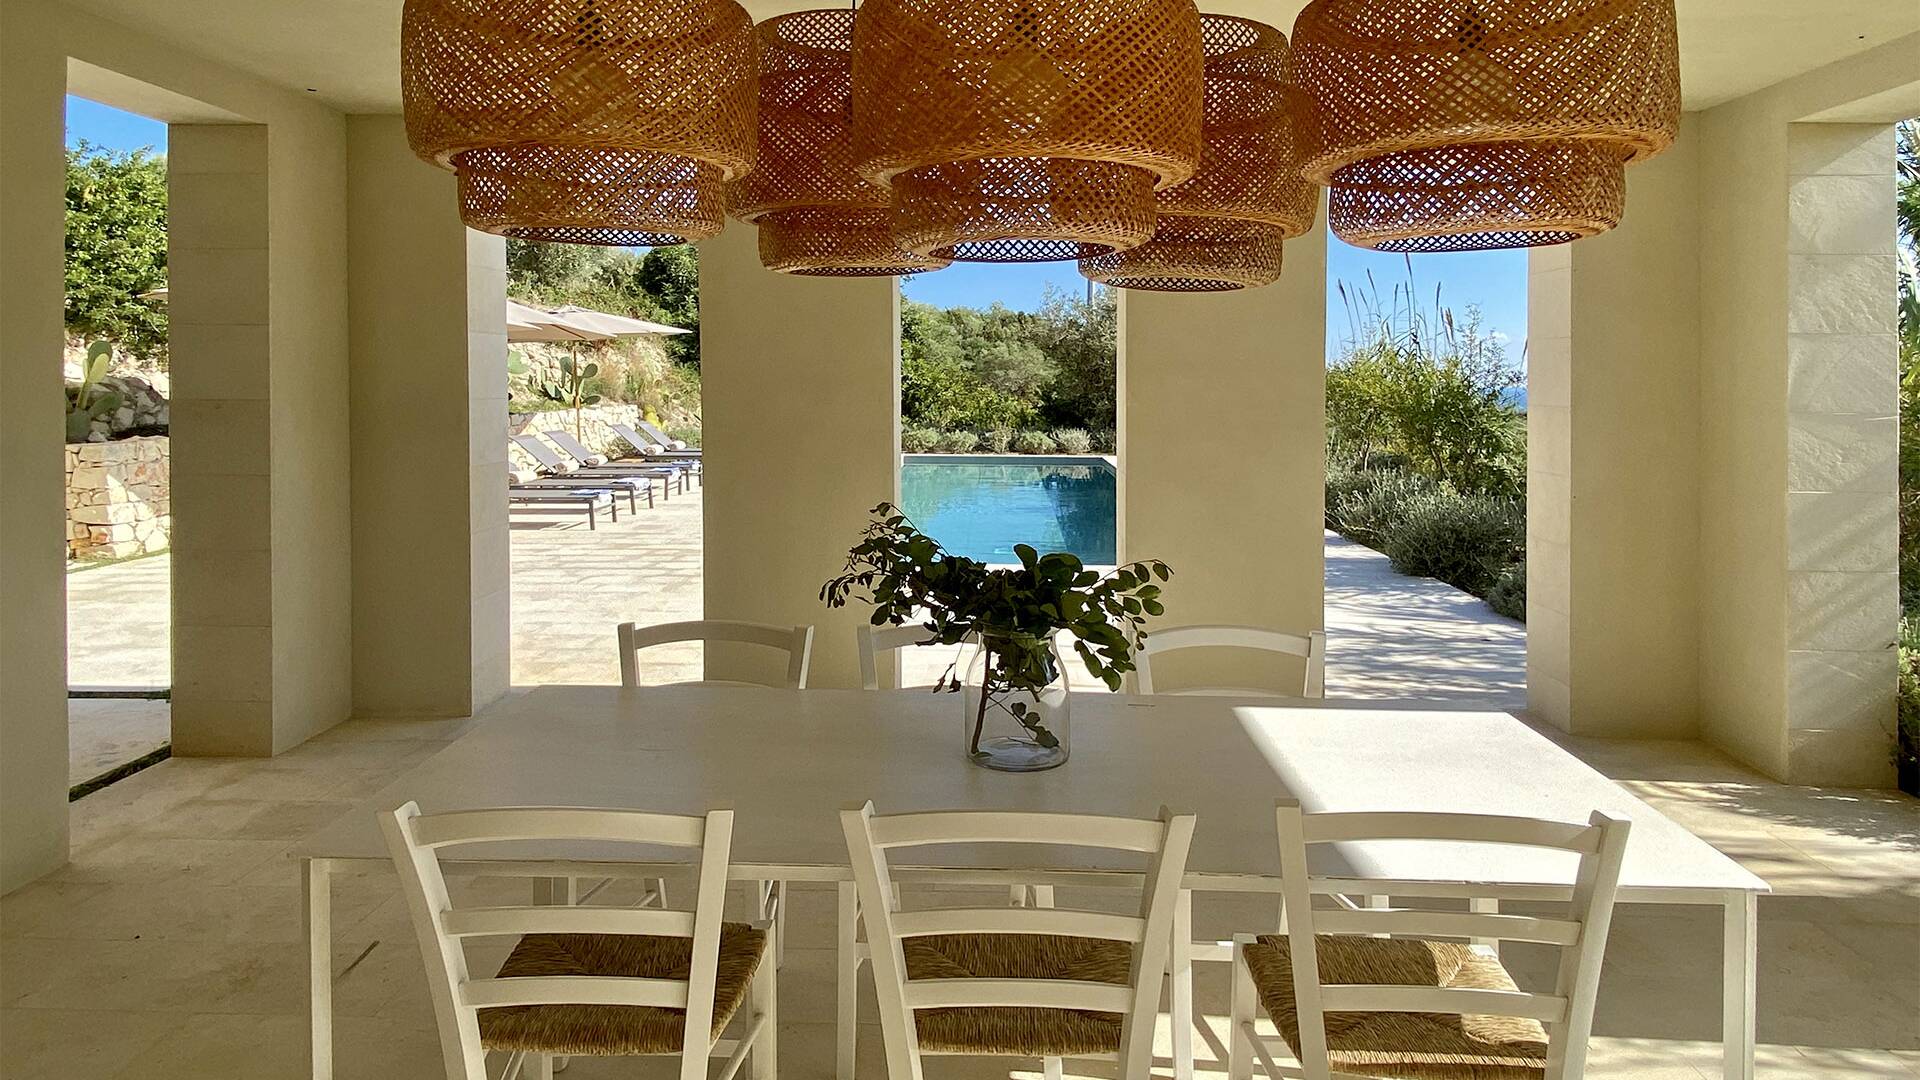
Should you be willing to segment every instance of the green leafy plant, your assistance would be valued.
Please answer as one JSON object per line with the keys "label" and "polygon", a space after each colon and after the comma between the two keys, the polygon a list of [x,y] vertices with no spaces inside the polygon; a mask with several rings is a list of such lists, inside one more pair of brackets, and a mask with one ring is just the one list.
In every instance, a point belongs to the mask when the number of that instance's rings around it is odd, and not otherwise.
{"label": "green leafy plant", "polygon": [[[1159,587],[1172,573],[1160,560],[1141,560],[1103,575],[1086,569],[1072,553],[1039,554],[1031,545],[1015,545],[1020,567],[989,569],[984,563],[946,552],[933,538],[919,531],[894,505],[879,504],[859,543],[851,549],[842,575],[823,584],[819,597],[833,609],[857,598],[873,606],[871,625],[903,625],[921,619],[930,644],[957,645],[973,637],[985,653],[983,684],[969,748],[976,753],[990,707],[1005,710],[1043,747],[1058,743],[1024,702],[1004,700],[1016,690],[1036,694],[1060,677],[1050,643],[1056,631],[1073,635],[1074,649],[1092,675],[1117,692],[1125,672],[1133,670],[1135,650],[1146,640],[1145,620],[1163,614]],[[961,678],[951,666],[935,690],[958,692]]]}
{"label": "green leafy plant", "polygon": [[106,341],[94,341],[88,347],[80,382],[67,388],[66,436],[68,443],[85,441],[95,420],[109,416],[122,405],[122,396],[116,392],[102,390],[101,386],[112,357],[112,345]]}
{"label": "green leafy plant", "polygon": [[970,453],[979,445],[979,436],[974,432],[962,429],[941,432],[937,445],[939,451],[943,453],[960,454]]}
{"label": "green leafy plant", "polygon": [[909,425],[902,428],[901,439],[902,450],[908,453],[930,453],[937,449],[941,433],[935,429],[918,425]]}
{"label": "green leafy plant", "polygon": [[1044,432],[1034,431],[1021,431],[1013,437],[1012,446],[1014,452],[1022,454],[1051,454],[1055,452],[1056,446],[1052,437]]}
{"label": "green leafy plant", "polygon": [[1484,595],[1503,567],[1523,553],[1525,540],[1525,512],[1515,501],[1486,495],[1461,495],[1442,489],[1409,498],[1385,538],[1384,551],[1396,572],[1438,579],[1475,595]]}
{"label": "green leafy plant", "polygon": [[986,449],[995,454],[1004,454],[1009,451],[1015,436],[1012,430],[1005,428],[995,428],[986,432],[982,441]]}
{"label": "green leafy plant", "polygon": [[1487,590],[1485,600],[1496,613],[1524,622],[1526,618],[1526,566],[1524,560],[1505,565]]}
{"label": "green leafy plant", "polygon": [[168,331],[167,303],[143,295],[167,283],[168,228],[166,158],[144,149],[126,153],[82,142],[66,151],[64,322],[69,333],[115,341],[127,354],[164,362]]}

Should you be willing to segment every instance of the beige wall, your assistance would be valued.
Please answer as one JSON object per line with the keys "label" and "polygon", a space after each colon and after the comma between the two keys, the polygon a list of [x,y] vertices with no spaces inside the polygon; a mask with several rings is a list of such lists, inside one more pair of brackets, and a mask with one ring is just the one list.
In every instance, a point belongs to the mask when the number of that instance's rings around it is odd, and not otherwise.
{"label": "beige wall", "polygon": [[[350,686],[344,117],[299,93],[260,82],[204,57],[48,0],[8,0],[0,10],[0,398],[9,403],[0,424],[8,470],[0,474],[0,768],[0,889],[11,888],[61,863],[66,851],[64,605],[60,553],[65,508],[59,491],[63,97],[69,80],[96,98],[146,108],[160,119],[195,124],[217,119],[256,126],[204,139],[184,129],[174,144],[182,184],[174,303],[177,452],[199,460],[200,483],[177,495],[176,590],[181,602],[177,752],[267,753],[286,748],[348,715]],[[222,552],[205,548],[207,537],[244,532],[253,539]]]}
{"label": "beige wall", "polygon": [[[839,572],[875,504],[899,499],[897,290],[892,278],[818,278],[775,274],[760,267],[754,229],[735,226],[700,247],[705,617],[817,626],[810,686],[860,686],[853,630],[867,617],[864,606],[829,612],[817,598],[822,583]],[[763,677],[776,669],[767,658],[710,649],[706,669],[713,678]],[[659,621],[638,609],[631,616],[637,622]]]}
{"label": "beige wall", "polygon": [[1698,193],[1697,156],[1689,127],[1671,152],[1630,170],[1627,217],[1619,229],[1578,243],[1531,253],[1529,280],[1529,698],[1536,713],[1583,735],[1690,737],[1696,728],[1698,618],[1694,584],[1698,566],[1697,382],[1699,258],[1692,236]]}
{"label": "beige wall", "polygon": [[37,7],[9,0],[0,6],[0,403],[0,459],[8,463],[0,472],[0,893],[63,863],[67,848],[67,748],[65,662],[63,428],[60,408],[62,327],[64,54],[46,47]]}
{"label": "beige wall", "polygon": [[399,117],[359,116],[348,118],[348,247],[353,272],[349,294],[352,473],[353,709],[362,716],[461,716],[503,692],[506,684],[508,555],[505,501],[505,415],[504,242],[469,232],[458,219],[454,176],[420,162],[409,150]]}
{"label": "beige wall", "polygon": [[[1260,289],[1220,294],[1177,294],[1125,289],[1121,297],[1119,424],[1121,559],[1162,558],[1175,572],[1165,588],[1165,626],[1211,623],[1246,624],[1299,633],[1322,628],[1323,568],[1326,233],[1320,229],[1285,244],[1285,271],[1279,283]],[[1270,658],[1229,653],[1172,655],[1156,668],[1156,681],[1297,690],[1298,671],[1273,665]]]}
{"label": "beige wall", "polygon": [[1887,784],[1894,683],[1897,411],[1889,121],[1920,111],[1911,60],[1920,46],[1916,35],[1689,117],[1675,151],[1631,172],[1627,223],[1610,235],[1533,256],[1530,289],[1529,685],[1532,709],[1573,731],[1605,735],[1698,733],[1775,776],[1806,783]]}

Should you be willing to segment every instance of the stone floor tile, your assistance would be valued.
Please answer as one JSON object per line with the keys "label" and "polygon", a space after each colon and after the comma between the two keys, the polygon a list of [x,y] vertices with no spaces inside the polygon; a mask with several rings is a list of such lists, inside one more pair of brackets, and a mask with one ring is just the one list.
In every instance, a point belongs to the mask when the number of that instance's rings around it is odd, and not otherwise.
{"label": "stone floor tile", "polygon": [[149,1062],[154,1048],[174,1030],[178,1018],[156,1012],[0,1008],[0,1074],[11,1080],[60,1080],[113,1077],[123,1068]]}

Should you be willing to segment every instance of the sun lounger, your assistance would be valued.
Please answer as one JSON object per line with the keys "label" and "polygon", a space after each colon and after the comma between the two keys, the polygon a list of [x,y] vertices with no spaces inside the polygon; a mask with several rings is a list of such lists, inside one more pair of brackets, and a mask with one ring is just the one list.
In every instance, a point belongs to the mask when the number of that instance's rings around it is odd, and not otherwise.
{"label": "sun lounger", "polygon": [[510,473],[510,487],[515,490],[558,490],[605,489],[628,498],[630,512],[637,514],[638,508],[637,498],[641,494],[646,494],[650,510],[655,504],[653,487],[650,477],[588,477],[575,475],[561,476],[550,476],[523,470]]}
{"label": "sun lounger", "polygon": [[639,439],[635,439],[635,428],[624,425],[611,425],[615,432],[650,457],[689,460],[699,460],[702,452],[697,448],[691,448],[683,441],[671,438],[656,425],[644,420],[638,420],[634,426],[638,428]]}
{"label": "sun lounger", "polygon": [[507,497],[510,505],[574,508],[585,509],[590,530],[597,529],[597,511],[603,507],[608,510],[612,521],[619,520],[612,490],[605,488],[579,488],[567,490],[526,489],[509,486]]}
{"label": "sun lounger", "polygon": [[529,433],[509,435],[510,440],[536,461],[543,471],[552,476],[579,476],[597,479],[605,477],[656,478],[663,480],[663,497],[676,482],[684,492],[686,470],[674,465],[613,464],[591,465],[565,459],[551,446]]}

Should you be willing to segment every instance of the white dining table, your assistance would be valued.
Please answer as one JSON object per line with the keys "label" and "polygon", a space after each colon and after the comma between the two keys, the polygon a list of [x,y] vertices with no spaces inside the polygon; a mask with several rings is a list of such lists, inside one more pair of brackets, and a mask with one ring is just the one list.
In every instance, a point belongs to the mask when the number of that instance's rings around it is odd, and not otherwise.
{"label": "white dining table", "polygon": [[[871,799],[880,813],[978,808],[1152,816],[1164,805],[1198,815],[1175,937],[1173,1014],[1176,1074],[1191,1074],[1192,1026],[1188,919],[1191,892],[1278,892],[1275,798],[1293,796],[1308,811],[1453,811],[1584,821],[1598,808],[1632,820],[1618,896],[1620,902],[1719,906],[1723,911],[1723,1035],[1726,1078],[1752,1080],[1754,1055],[1756,898],[1768,885],[1726,856],[1507,712],[1245,698],[1076,694],[1072,699],[1071,760],[1049,773],[1009,774],[977,768],[962,758],[962,715],[956,697],[917,691],[781,690],[772,688],[552,686],[517,692],[482,713],[467,732],[295,849],[305,868],[312,1004],[312,1076],[332,1077],[331,875],[389,863],[375,814],[414,799],[428,812],[499,805],[614,806],[682,814],[728,805],[736,811],[731,873],[736,880],[830,881],[840,886],[840,1080],[852,1080],[853,937],[857,915],[839,810]],[[1542,900],[1570,895],[1573,857],[1487,845],[1395,842],[1337,847],[1319,870],[1367,879],[1355,892],[1386,894],[1425,882],[1503,882],[1535,886]],[[1102,863],[1097,852],[1025,846],[953,855],[953,861],[902,873],[983,883],[1111,883],[1127,869]],[[505,848],[472,868],[550,877],[637,876],[650,868],[584,851],[532,854]]]}

